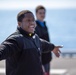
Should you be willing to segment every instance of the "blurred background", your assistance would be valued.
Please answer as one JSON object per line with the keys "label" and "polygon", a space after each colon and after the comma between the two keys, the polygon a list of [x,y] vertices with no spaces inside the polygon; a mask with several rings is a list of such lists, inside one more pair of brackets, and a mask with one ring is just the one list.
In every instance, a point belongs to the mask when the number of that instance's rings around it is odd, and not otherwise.
{"label": "blurred background", "polygon": [[[6,39],[10,34],[16,30],[17,26],[17,22],[16,17],[18,13],[22,10],[27,10],[25,9],[31,10],[34,14],[35,16],[35,10],[36,6],[41,5],[42,5],[47,9],[46,14],[46,18],[47,24],[49,31],[50,38],[51,42],[55,44],[56,45],[62,45],[64,46],[62,50],[61,48],[62,53],[60,58],[56,58],[56,57],[53,58],[51,66],[52,66],[52,71],[51,69],[52,75],[61,75],[62,75],[63,72],[64,74],[65,75],[76,75],[76,47],[76,0],[0,0],[0,43]],[[0,61],[0,75],[4,75],[5,61]],[[57,74],[58,73],[59,73],[61,74]],[[56,74],[54,73],[56,72],[56,73]]]}

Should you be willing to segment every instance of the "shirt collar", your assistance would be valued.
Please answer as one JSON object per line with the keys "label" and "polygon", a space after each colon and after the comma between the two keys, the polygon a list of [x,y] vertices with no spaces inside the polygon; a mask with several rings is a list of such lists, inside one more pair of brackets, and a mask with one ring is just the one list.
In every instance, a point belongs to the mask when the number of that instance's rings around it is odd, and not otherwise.
{"label": "shirt collar", "polygon": [[39,26],[45,27],[44,22],[45,21],[42,22],[39,20],[36,21],[41,25]]}
{"label": "shirt collar", "polygon": [[22,35],[30,37],[34,36],[35,33],[29,33],[21,28],[21,27],[18,26],[17,29]]}

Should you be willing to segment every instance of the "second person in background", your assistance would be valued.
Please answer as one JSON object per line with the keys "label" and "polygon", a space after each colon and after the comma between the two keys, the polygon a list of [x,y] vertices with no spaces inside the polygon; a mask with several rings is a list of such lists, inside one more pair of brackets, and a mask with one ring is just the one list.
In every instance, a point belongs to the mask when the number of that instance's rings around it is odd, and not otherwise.
{"label": "second person in background", "polygon": [[[46,10],[44,6],[40,5],[38,6],[37,6],[35,10],[36,14],[36,18],[37,18],[36,22],[37,26],[36,28],[36,32],[40,38],[41,38],[50,42],[49,37],[48,30],[46,24],[46,22],[44,21],[46,13]],[[44,69],[45,70],[44,75],[50,75],[50,62],[52,59],[52,53],[50,52],[48,53],[42,53],[42,62]]]}

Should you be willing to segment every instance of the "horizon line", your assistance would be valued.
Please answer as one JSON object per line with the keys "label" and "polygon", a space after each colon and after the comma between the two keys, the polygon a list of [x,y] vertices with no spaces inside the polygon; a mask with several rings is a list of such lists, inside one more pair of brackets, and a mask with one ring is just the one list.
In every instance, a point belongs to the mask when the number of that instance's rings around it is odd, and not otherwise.
{"label": "horizon line", "polygon": [[[9,1],[8,3],[7,1],[2,1],[0,2],[0,9],[4,10],[3,9],[10,9],[10,10],[13,10],[13,9],[26,9],[26,8],[30,8],[31,9],[32,8],[32,9],[35,9],[37,5],[38,6],[38,5],[43,5],[45,8],[48,8],[48,9],[67,9],[67,8],[72,8],[73,9],[73,8],[76,8],[76,1],[41,1],[41,2],[40,1],[35,1],[32,3],[31,1],[29,2],[29,1],[26,1],[26,2],[25,1]],[[34,4],[33,4],[34,3]]]}

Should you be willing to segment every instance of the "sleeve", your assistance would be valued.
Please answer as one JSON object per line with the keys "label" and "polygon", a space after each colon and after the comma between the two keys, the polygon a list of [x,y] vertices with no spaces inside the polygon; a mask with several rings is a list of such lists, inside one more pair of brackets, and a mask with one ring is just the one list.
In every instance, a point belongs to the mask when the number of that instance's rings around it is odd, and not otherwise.
{"label": "sleeve", "polygon": [[0,60],[6,59],[11,56],[15,53],[22,51],[21,50],[21,46],[19,44],[18,40],[15,38],[10,38],[6,40],[0,45]]}
{"label": "sleeve", "polygon": [[41,44],[42,53],[46,53],[52,51],[54,49],[55,45],[45,40],[41,39],[40,38]]}

